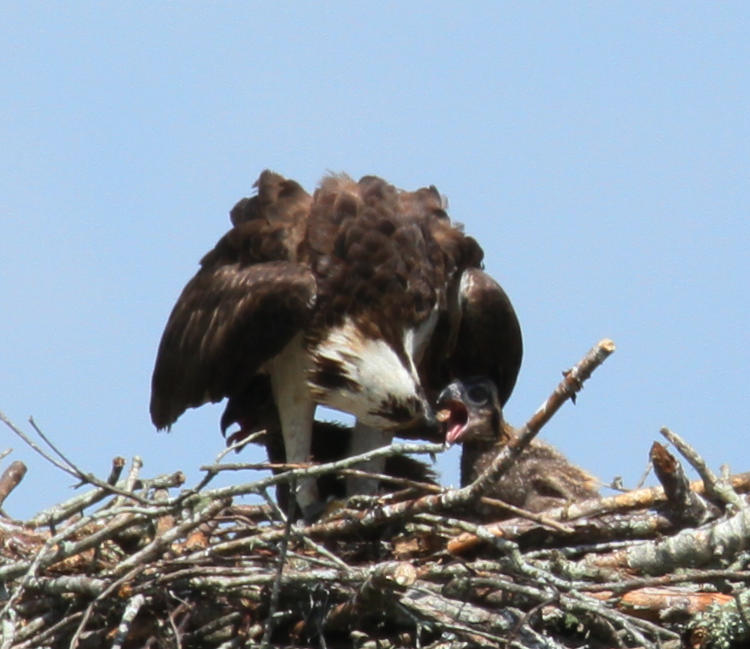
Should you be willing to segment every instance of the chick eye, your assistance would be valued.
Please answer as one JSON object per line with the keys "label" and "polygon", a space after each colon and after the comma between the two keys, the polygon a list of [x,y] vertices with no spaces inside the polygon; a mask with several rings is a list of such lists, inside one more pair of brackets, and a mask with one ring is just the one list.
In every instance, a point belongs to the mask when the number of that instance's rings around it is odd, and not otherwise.
{"label": "chick eye", "polygon": [[484,386],[480,385],[476,385],[471,387],[467,391],[467,396],[470,401],[476,404],[480,405],[486,403],[489,399],[489,391]]}

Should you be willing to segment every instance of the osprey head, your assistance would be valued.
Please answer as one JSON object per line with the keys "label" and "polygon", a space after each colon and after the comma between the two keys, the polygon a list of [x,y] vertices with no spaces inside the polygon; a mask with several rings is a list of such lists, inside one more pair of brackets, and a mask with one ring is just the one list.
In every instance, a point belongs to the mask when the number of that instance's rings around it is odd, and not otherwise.
{"label": "osprey head", "polygon": [[502,432],[502,408],[495,384],[491,379],[484,377],[475,377],[467,380],[455,380],[442,390],[437,401],[437,418],[445,428],[445,443],[451,445],[457,442],[478,441],[494,442],[498,440]]}

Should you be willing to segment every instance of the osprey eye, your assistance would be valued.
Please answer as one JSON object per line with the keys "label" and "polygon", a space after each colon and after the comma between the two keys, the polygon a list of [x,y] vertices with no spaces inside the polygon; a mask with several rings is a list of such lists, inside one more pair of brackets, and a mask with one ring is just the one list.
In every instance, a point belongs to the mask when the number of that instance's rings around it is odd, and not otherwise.
{"label": "osprey eye", "polygon": [[486,403],[489,399],[489,391],[484,386],[480,385],[470,387],[467,391],[467,396],[471,402],[478,404]]}

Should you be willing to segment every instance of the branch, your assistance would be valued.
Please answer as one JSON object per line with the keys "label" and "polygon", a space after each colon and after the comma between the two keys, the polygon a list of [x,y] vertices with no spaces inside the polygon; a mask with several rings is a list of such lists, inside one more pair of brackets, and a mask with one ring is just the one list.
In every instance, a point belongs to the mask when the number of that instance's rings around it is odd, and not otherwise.
{"label": "branch", "polygon": [[212,518],[229,505],[229,501],[225,499],[211,500],[203,509],[196,510],[188,519],[168,531],[162,535],[155,538],[142,549],[118,564],[113,571],[114,575],[119,575],[151,559],[174,541],[182,537],[188,532],[203,522]]}
{"label": "branch", "polygon": [[[547,510],[542,512],[546,520],[564,520],[575,532],[579,528],[574,521],[612,514],[626,514],[629,510],[655,507],[668,501],[663,487],[655,486],[635,490],[607,497],[587,500]],[[533,527],[526,522],[515,518],[484,525],[489,533],[513,540],[530,531]],[[449,542],[447,548],[450,553],[461,554],[480,544],[481,539],[475,535],[463,534]],[[639,534],[643,535],[646,529],[644,521],[635,519],[623,520],[619,530],[612,522],[602,519],[601,525],[604,529],[608,526],[615,535],[622,534],[622,529],[629,527],[635,532],[636,528],[632,523],[638,523]],[[750,492],[750,472],[730,476],[729,482],[734,490],[741,493]],[[650,530],[647,535],[668,531],[666,520],[660,521],[654,517],[647,525]],[[704,482],[699,480],[689,483],[690,490],[698,494],[704,493]],[[581,525],[584,530],[600,524],[595,521],[582,520]]]}
{"label": "branch", "polygon": [[142,594],[138,594],[130,599],[123,613],[121,621],[119,625],[112,645],[112,649],[121,649],[129,634],[131,625],[142,606],[146,603],[146,597]]}
{"label": "branch", "polygon": [[590,566],[613,568],[624,568],[637,573],[652,575],[663,574],[677,569],[705,565],[718,558],[729,559],[741,551],[750,547],[750,508],[744,508],[731,517],[697,529],[687,529],[662,540],[633,544],[623,549],[604,556],[592,555],[583,561]]}
{"label": "branch", "polygon": [[[98,487],[90,491],[82,494],[40,512],[27,522],[28,526],[34,528],[54,525],[62,521],[111,495],[113,489],[102,487]],[[153,479],[136,483],[136,487],[143,490],[166,488],[181,486],[185,481],[185,474],[180,471],[174,473],[160,476]],[[117,491],[114,493],[125,493],[126,482],[122,481],[115,485]]]}
{"label": "branch", "polygon": [[481,495],[503,475],[520,454],[563,404],[569,399],[575,399],[575,395],[582,389],[584,381],[588,379],[596,368],[615,350],[615,343],[609,339],[603,339],[589,351],[583,359],[571,369],[563,373],[563,379],[554,391],[532,416],[520,431],[516,443],[508,446],[498,455],[492,463],[472,484],[465,488],[465,499],[472,500]]}
{"label": "branch", "polygon": [[[448,490],[436,495],[427,495],[412,501],[403,502],[372,510],[360,518],[357,522],[364,526],[379,525],[387,521],[423,513],[436,512],[465,505],[478,498],[510,465],[566,400],[574,396],[582,387],[583,383],[593,372],[615,349],[614,343],[608,339],[604,339],[591,349],[577,365],[565,372],[563,380],[521,430],[517,444],[506,446],[498,455],[492,463],[472,484],[457,490]],[[351,531],[357,523],[337,521],[334,526],[336,533]],[[321,534],[335,530],[319,525],[312,527],[310,533]]]}
{"label": "branch", "polygon": [[696,526],[704,523],[718,515],[716,508],[710,507],[696,492],[691,490],[689,483],[680,463],[669,453],[665,447],[657,442],[654,442],[651,449],[650,456],[657,477],[663,486],[669,509],[669,516],[679,524]]}
{"label": "branch", "polygon": [[706,496],[715,503],[722,506],[728,504],[736,508],[741,508],[743,504],[742,500],[733,489],[730,483],[714,474],[707,465],[704,459],[699,455],[695,449],[679,436],[664,426],[660,431],[669,441],[673,443],[703,479]]}
{"label": "branch", "polygon": [[[84,482],[93,484],[111,492],[135,499],[142,504],[147,504],[147,501],[133,494],[121,491],[110,485],[105,481],[100,480],[90,473],[85,473],[77,467],[69,463],[65,464],[61,463],[47,453],[25,434],[21,429],[16,426],[0,410],[0,420],[33,449],[58,468]],[[30,419],[31,424],[40,435],[64,460],[67,463],[68,461],[47,439],[41,431],[37,428],[33,419]]]}
{"label": "branch", "polygon": [[5,500],[12,490],[20,483],[27,471],[27,467],[23,462],[16,460],[7,467],[0,478],[0,506],[1,508]]}

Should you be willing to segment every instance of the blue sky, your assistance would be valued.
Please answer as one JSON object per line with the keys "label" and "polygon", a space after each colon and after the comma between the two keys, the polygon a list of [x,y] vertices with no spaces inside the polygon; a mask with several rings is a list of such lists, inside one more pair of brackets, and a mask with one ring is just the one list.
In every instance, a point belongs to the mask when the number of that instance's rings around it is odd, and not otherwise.
{"label": "blue sky", "polygon": [[[434,183],[449,199],[450,212],[486,249],[486,268],[509,292],[523,325],[526,358],[506,416],[518,425],[532,413],[567,369],[601,337],[613,337],[619,349],[587,384],[576,406],[566,405],[542,435],[606,481],[620,474],[628,486],[637,483],[660,427],[667,424],[694,444],[714,469],[727,462],[735,472],[750,470],[748,372],[750,152],[750,10],[745,3],[639,2],[575,3],[358,3],[8,2],[0,10],[0,384],[0,409],[25,429],[29,414],[82,469],[106,476],[113,455],[143,456],[145,476],[182,468],[193,482],[224,445],[217,429],[221,406],[207,406],[184,415],[170,434],[156,433],[148,418],[149,381],[159,337],[172,305],[202,256],[228,228],[228,211],[267,166],[312,189],[326,170],[379,175],[407,190]],[[1,429],[0,448],[30,465],[26,479],[4,504],[10,516],[24,517],[71,494],[72,479],[38,458],[7,430]],[[455,452],[439,461],[445,483],[458,482]]]}

